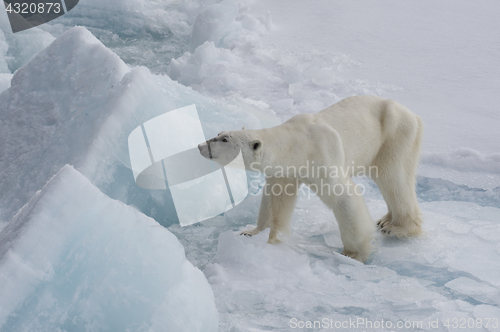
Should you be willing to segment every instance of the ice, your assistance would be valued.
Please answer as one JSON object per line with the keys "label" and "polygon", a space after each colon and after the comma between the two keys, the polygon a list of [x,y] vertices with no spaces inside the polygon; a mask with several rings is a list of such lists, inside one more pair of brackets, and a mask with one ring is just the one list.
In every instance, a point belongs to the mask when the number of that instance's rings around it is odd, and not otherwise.
{"label": "ice", "polygon": [[[422,185],[426,186],[433,191],[437,191],[447,186],[447,190],[455,192],[454,199],[461,200],[467,196],[469,197],[463,200],[469,201],[473,198],[477,201],[490,201],[493,206],[500,206],[500,153],[483,153],[474,149],[461,147],[445,152],[424,152],[421,159],[422,163],[419,173],[426,178],[434,178],[434,180],[427,180],[428,183]],[[427,200],[428,198],[421,197]]]}
{"label": "ice", "polygon": [[[11,312],[6,325],[35,330],[62,312],[76,318],[75,322],[98,318],[81,329],[125,330],[119,326],[139,317],[150,324],[133,329],[170,330],[161,324],[173,316],[184,324],[169,329],[180,331],[189,320],[184,306],[161,300],[145,281],[155,277],[150,274],[136,276],[128,290],[122,287],[119,271],[128,263],[137,271],[159,269],[157,248],[164,248],[165,241],[147,253],[161,236],[172,238],[164,229],[129,206],[133,206],[176,234],[190,262],[203,271],[210,284],[220,316],[220,331],[299,330],[290,326],[291,320],[312,321],[325,318],[338,322],[359,321],[423,322],[407,331],[444,330],[446,319],[483,320],[499,317],[500,233],[500,177],[498,154],[498,50],[496,46],[500,5],[492,0],[481,3],[445,0],[431,11],[422,2],[346,3],[317,0],[305,5],[299,1],[224,1],[82,0],[69,14],[23,33],[12,34],[5,14],[0,14],[0,196],[0,230],[17,212],[29,226],[36,220],[28,211],[46,211],[35,218],[53,226],[40,229],[36,240],[45,244],[39,254],[63,255],[64,259],[49,257],[22,265],[14,254],[1,256],[23,273],[6,276],[3,264],[0,274],[10,286],[0,297],[4,316]],[[126,144],[129,133],[142,123],[168,111],[195,103],[207,138],[227,129],[270,127],[299,113],[315,112],[353,94],[374,94],[397,100],[425,119],[425,139],[416,190],[422,208],[426,235],[419,239],[397,240],[376,236],[377,250],[365,266],[342,255],[341,238],[333,215],[314,195],[302,194],[295,210],[291,235],[276,246],[266,244],[268,230],[250,239],[237,235],[241,230],[255,226],[260,202],[259,187],[235,208],[195,226],[179,226],[169,191],[139,189],[134,182]],[[366,187],[365,199],[375,221],[388,211],[375,183],[366,179],[354,179]],[[74,208],[76,221],[85,219],[93,229],[80,222],[81,234],[62,236],[73,231],[52,208],[69,200]],[[119,303],[126,313],[101,315],[108,302],[92,308],[103,288],[129,301]],[[37,194],[47,181],[69,162],[80,174],[58,194],[51,190],[59,175]],[[137,235],[123,230],[133,224],[133,220],[145,220],[146,227],[135,233],[153,241],[119,243],[120,237]],[[103,244],[108,240],[110,250],[121,245],[126,254],[113,256],[113,266],[105,265],[107,256],[90,254],[107,251]],[[82,182],[90,196],[85,210],[74,201]],[[108,274],[95,284],[95,264],[84,259],[91,256]],[[107,219],[95,218],[97,211],[105,211]],[[72,244],[56,251],[58,242]],[[190,282],[199,288],[206,280]],[[184,293],[183,285],[171,293]],[[495,330],[491,325],[477,330]],[[15,301],[24,303],[14,310]],[[357,330],[373,330],[362,325]],[[100,244],[95,249],[86,243]],[[438,328],[430,326],[438,319]]]}
{"label": "ice", "polygon": [[35,27],[25,31],[19,32],[14,34],[10,26],[6,11],[0,9],[0,73],[13,73],[14,71],[28,63],[33,57],[48,46],[54,39],[52,35]]}
{"label": "ice", "polygon": [[139,125],[163,113],[194,103],[197,107],[206,137],[212,137],[224,129],[239,129],[243,125],[253,128],[260,128],[258,117],[229,105],[208,98],[173,81],[169,77],[152,75],[146,67],[130,68],[114,53],[107,48],[84,27],[75,27],[60,36],[47,48],[14,74],[11,87],[0,95],[0,132],[3,156],[0,160],[0,220],[5,222],[66,163],[72,164],[95,185],[111,197],[135,206],[164,225],[170,225],[178,220],[169,191],[141,189],[135,184],[131,169],[127,143],[129,134]]}
{"label": "ice", "polygon": [[479,305],[474,308],[474,316],[477,320],[481,322],[483,326],[485,326],[488,331],[494,331],[498,329],[499,325],[497,317],[500,317],[500,308],[492,306],[486,305]]}
{"label": "ice", "polygon": [[199,46],[208,41],[212,42],[216,45],[219,45],[222,39],[234,29],[232,26],[238,14],[238,6],[236,2],[225,0],[221,2],[209,5],[205,7],[201,7],[200,11],[197,16],[192,28],[192,32],[190,38],[189,49],[192,52]]}
{"label": "ice", "polygon": [[484,302],[496,304],[500,304],[500,292],[498,288],[492,286],[470,278],[464,277],[460,277],[445,284],[445,287],[449,288],[452,292],[469,296],[480,302]]}
{"label": "ice", "polygon": [[5,331],[75,331],[104,330],[120,331],[133,330],[166,331],[217,331],[218,315],[215,307],[213,293],[202,272],[186,261],[183,248],[175,236],[155,221],[129,206],[108,197],[97,189],[83,176],[70,166],[64,166],[19,212],[0,234],[0,330]]}
{"label": "ice", "polygon": [[10,87],[11,80],[13,75],[8,73],[1,73],[0,76],[0,93],[4,91]]}
{"label": "ice", "polygon": [[[500,206],[500,190],[499,183],[495,181],[495,177],[491,178],[484,173],[480,173],[480,181],[472,177],[470,173],[465,173],[459,172],[454,174],[449,171],[447,178],[452,178],[455,182],[442,179],[443,176],[437,178],[420,176],[417,177],[417,193],[419,198],[424,201],[434,201],[438,200],[474,202],[482,206],[491,206],[496,207]],[[467,178],[466,184],[460,184],[462,178]]]}
{"label": "ice", "polygon": [[196,12],[203,1],[192,0],[188,1],[162,1],[136,0],[118,1],[80,0],[77,6],[67,14],[41,27],[55,36],[57,36],[76,25],[83,25],[89,30],[102,42],[120,56],[122,60],[133,66],[138,65],[146,66],[154,73],[164,73],[168,64],[172,58],[180,56],[187,48],[189,41],[192,26],[196,17]]}
{"label": "ice", "polygon": [[5,34],[1,29],[0,32],[0,73],[10,73],[7,62],[5,58],[5,56],[8,50],[9,46],[5,38]]}
{"label": "ice", "polygon": [[441,166],[462,171],[470,171],[496,174],[500,174],[500,153],[495,153],[485,154],[473,149],[461,147],[453,150],[447,153],[427,153],[423,155],[422,161],[427,164]]}

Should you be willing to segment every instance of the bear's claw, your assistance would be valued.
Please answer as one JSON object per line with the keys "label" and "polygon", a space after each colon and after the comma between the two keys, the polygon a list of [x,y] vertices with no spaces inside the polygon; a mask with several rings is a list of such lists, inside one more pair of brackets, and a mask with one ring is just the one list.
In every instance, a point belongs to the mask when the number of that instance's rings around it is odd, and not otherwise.
{"label": "bear's claw", "polygon": [[403,226],[395,224],[392,222],[381,223],[379,227],[384,235],[386,235],[397,238],[405,238],[417,236],[423,233],[422,232],[420,225],[416,224],[405,225]]}
{"label": "bear's claw", "polygon": [[244,235],[245,236],[250,237],[259,233],[261,231],[256,228],[255,228],[251,230],[245,230],[241,232],[240,231],[240,235]]}

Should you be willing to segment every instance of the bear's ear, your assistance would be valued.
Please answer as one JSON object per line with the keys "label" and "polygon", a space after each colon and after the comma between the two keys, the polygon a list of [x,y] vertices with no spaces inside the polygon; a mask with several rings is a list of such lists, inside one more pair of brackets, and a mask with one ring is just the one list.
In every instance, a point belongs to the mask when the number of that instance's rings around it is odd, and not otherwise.
{"label": "bear's ear", "polygon": [[260,139],[256,139],[252,141],[251,140],[250,145],[252,150],[256,153],[260,152],[261,148],[262,150],[263,143]]}
{"label": "bear's ear", "polygon": [[242,126],[242,130],[245,130],[247,128],[243,127]]}

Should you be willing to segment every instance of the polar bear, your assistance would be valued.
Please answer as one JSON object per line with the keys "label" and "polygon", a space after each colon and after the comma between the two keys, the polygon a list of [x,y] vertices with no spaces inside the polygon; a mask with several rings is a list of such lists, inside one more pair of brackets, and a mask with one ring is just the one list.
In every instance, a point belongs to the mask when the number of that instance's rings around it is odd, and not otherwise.
{"label": "polar bear", "polygon": [[373,96],[353,96],[345,99],[317,113],[296,115],[277,127],[255,130],[225,131],[198,146],[202,155],[223,165],[228,164],[241,150],[247,170],[262,172],[266,178],[256,227],[240,234],[252,236],[270,226],[269,244],[278,242],[277,234],[289,232],[291,219],[300,185],[308,185],[333,212],[338,223],[341,237],[344,247],[342,254],[363,262],[367,260],[372,250],[372,238],[375,226],[358,186],[351,181],[352,176],[369,175],[378,186],[388,207],[388,212],[377,223],[383,234],[400,238],[421,235],[422,218],[415,191],[415,177],[418,163],[423,132],[422,119],[394,100]]}

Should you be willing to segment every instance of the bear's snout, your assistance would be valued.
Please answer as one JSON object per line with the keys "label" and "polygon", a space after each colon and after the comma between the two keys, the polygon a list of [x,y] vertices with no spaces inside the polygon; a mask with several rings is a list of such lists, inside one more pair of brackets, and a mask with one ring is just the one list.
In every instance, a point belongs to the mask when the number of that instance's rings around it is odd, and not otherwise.
{"label": "bear's snout", "polygon": [[210,158],[209,154],[206,148],[207,146],[207,142],[203,142],[198,145],[198,149],[199,149],[201,155],[206,158]]}

